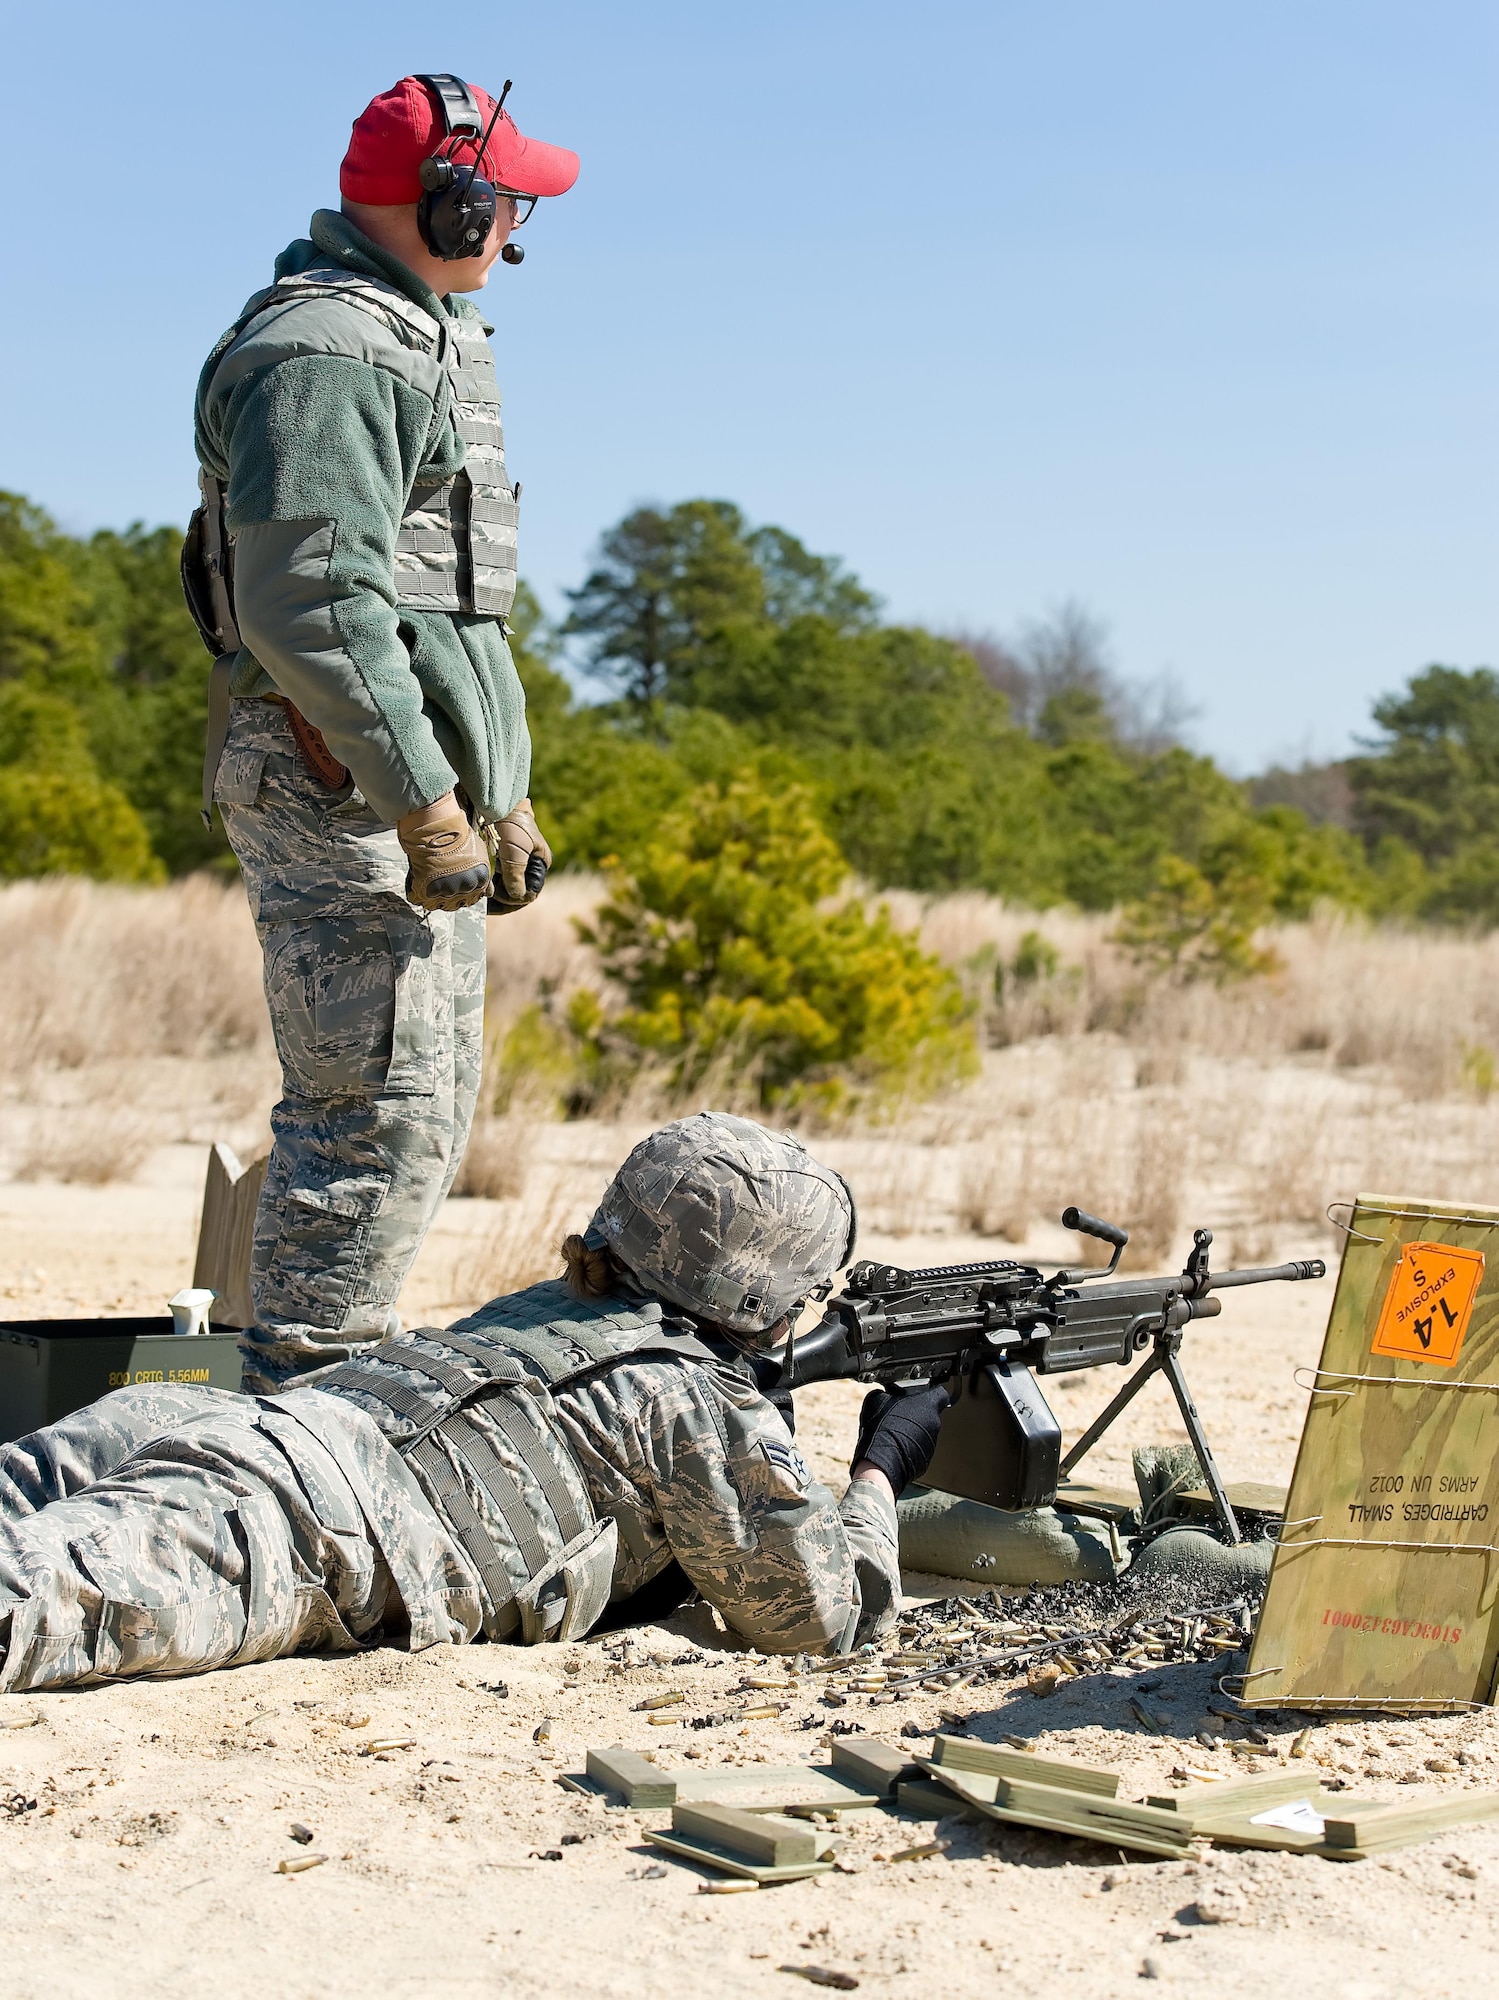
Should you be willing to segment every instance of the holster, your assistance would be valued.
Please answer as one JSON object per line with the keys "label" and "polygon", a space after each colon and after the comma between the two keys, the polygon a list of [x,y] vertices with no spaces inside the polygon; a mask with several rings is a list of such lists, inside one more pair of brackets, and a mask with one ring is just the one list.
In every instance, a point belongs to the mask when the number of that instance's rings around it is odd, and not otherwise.
{"label": "holster", "polygon": [[296,743],[306,765],[325,787],[331,790],[341,789],[349,783],[349,769],[334,757],[320,731],[284,696],[273,697],[283,706]]}
{"label": "holster", "polygon": [[230,717],[230,672],[242,644],[234,611],[232,539],[227,530],[225,488],[215,476],[200,467],[199,483],[203,499],[191,517],[180,557],[179,571],[188,610],[214,664],[210,671],[207,725],[202,783],[201,815],[205,828],[211,828],[214,784],[228,733]]}

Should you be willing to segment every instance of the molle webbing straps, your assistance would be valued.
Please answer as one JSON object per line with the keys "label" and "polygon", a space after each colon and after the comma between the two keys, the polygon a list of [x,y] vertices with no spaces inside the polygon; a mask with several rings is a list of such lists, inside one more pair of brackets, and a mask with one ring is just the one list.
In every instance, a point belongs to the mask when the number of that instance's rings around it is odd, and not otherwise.
{"label": "molle webbing straps", "polygon": [[525,1580],[548,1576],[568,1547],[586,1541],[596,1524],[585,1478],[552,1414],[551,1394],[599,1370],[633,1361],[668,1359],[714,1366],[718,1358],[700,1339],[665,1330],[656,1315],[619,1304],[591,1307],[571,1299],[556,1280],[499,1304],[513,1311],[513,1322],[459,1332],[423,1326],[386,1341],[322,1378],[321,1390],[371,1398],[412,1429],[394,1445],[407,1458],[457,1543],[470,1561],[492,1608],[485,1625],[493,1637],[512,1637],[518,1625],[532,1639],[552,1629],[526,1609]]}
{"label": "molle webbing straps", "polygon": [[441,322],[390,284],[359,272],[310,270],[284,279],[255,304],[254,316],[310,298],[335,297],[382,321],[406,343],[420,346],[438,362],[446,390],[435,414],[445,426],[449,418],[464,447],[464,464],[455,472],[417,473],[394,545],[394,581],[399,603],[411,608],[503,617],[512,609],[516,586],[518,500],[506,473],[500,396],[483,324],[460,315]]}
{"label": "molle webbing straps", "polygon": [[[424,1328],[419,1330],[423,1339],[449,1348],[475,1362],[491,1377],[497,1362],[496,1346],[509,1346],[509,1341],[483,1343],[471,1340],[448,1329]],[[523,1379],[523,1372],[518,1368],[514,1379]]]}
{"label": "molle webbing straps", "polygon": [[384,324],[403,344],[443,359],[449,335],[448,328],[417,302],[387,282],[345,268],[315,269],[282,278],[251,300],[224,344],[225,350],[255,320],[271,312],[316,299],[338,298],[375,318]]}
{"label": "molle webbing straps", "polygon": [[[504,1370],[503,1357],[489,1356],[484,1368],[484,1381],[476,1382],[472,1373],[443,1358],[416,1349],[403,1342],[398,1359],[401,1367],[428,1378],[461,1400],[472,1395],[494,1380],[523,1380],[520,1369]],[[501,1372],[497,1374],[494,1365],[498,1359]],[[366,1377],[361,1376],[359,1387],[364,1385]]]}
{"label": "molle webbing straps", "polygon": [[422,1436],[437,1422],[433,1398],[403,1382],[369,1372],[362,1372],[356,1377],[340,1368],[320,1379],[318,1387],[324,1391],[350,1389],[383,1404],[396,1415],[411,1423]]}
{"label": "molle webbing straps", "polygon": [[[536,1573],[549,1559],[542,1533],[513,1477],[483,1433],[461,1412],[444,1421],[439,1433],[467,1464],[503,1519],[530,1575]],[[427,1440],[429,1448],[436,1449],[436,1438]]]}
{"label": "molle webbing straps", "polygon": [[503,1432],[539,1485],[556,1521],[563,1544],[571,1542],[587,1523],[544,1443],[530,1427],[520,1406],[501,1397],[485,1398],[481,1405]]}
{"label": "molle webbing straps", "polygon": [[438,1445],[428,1437],[415,1446],[408,1456],[425,1476],[433,1496],[479,1574],[495,1611],[497,1636],[505,1637],[519,1624],[519,1614],[512,1609],[507,1619],[506,1609],[513,1606],[515,1585],[492,1536],[487,1532],[453,1468]]}
{"label": "molle webbing straps", "polygon": [[[718,1359],[707,1345],[692,1336],[667,1334],[654,1324],[609,1327],[608,1321],[596,1325],[574,1322],[525,1329],[508,1328],[496,1331],[495,1342],[523,1357],[549,1389],[559,1388],[596,1368],[610,1366],[632,1359],[686,1359],[715,1366]],[[422,1333],[424,1338],[446,1342],[478,1357],[482,1349],[465,1347],[456,1335],[435,1329]]]}
{"label": "molle webbing straps", "polygon": [[389,1363],[428,1379],[434,1388],[423,1390],[368,1365],[366,1359],[343,1364],[320,1381],[322,1389],[347,1390],[372,1397],[415,1426],[419,1435],[429,1432],[452,1408],[494,1386],[522,1384],[526,1379],[524,1367],[496,1347],[481,1349],[478,1344],[449,1341],[435,1329],[419,1329],[422,1340],[435,1342],[440,1338],[463,1353],[480,1369],[478,1377],[448,1360],[415,1348],[410,1336],[381,1344],[369,1358]]}

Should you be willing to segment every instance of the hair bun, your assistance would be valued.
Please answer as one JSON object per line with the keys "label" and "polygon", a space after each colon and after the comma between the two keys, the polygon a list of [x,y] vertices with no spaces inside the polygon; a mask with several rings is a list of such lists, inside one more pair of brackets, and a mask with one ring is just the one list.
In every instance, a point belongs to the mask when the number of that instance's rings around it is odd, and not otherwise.
{"label": "hair bun", "polygon": [[565,1278],[571,1290],[583,1300],[603,1299],[616,1289],[616,1269],[614,1260],[606,1247],[590,1248],[582,1234],[572,1233],[563,1239],[561,1250],[565,1265]]}

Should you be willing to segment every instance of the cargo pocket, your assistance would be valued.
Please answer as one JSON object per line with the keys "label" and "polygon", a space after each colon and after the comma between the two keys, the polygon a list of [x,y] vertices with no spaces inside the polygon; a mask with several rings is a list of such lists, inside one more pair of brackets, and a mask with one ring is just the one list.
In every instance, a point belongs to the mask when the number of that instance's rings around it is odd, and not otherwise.
{"label": "cargo pocket", "polygon": [[267,926],[263,933],[264,990],[286,1091],[312,1097],[319,1094],[313,1000],[316,948],[311,924],[280,923]]}
{"label": "cargo pocket", "polygon": [[618,1541],[618,1525],[612,1516],[583,1530],[517,1593],[516,1602],[520,1612],[523,1644],[565,1642],[585,1636],[602,1614],[610,1598]]}
{"label": "cargo pocket", "polygon": [[223,750],[214,783],[213,796],[219,805],[253,806],[258,802],[267,754],[265,745],[254,743],[237,743],[230,739]]}
{"label": "cargo pocket", "polygon": [[293,1635],[297,1602],[295,1562],[288,1523],[272,1493],[245,1494],[227,1519],[244,1559],[243,1610],[243,1638],[228,1664],[239,1665],[279,1657]]}
{"label": "cargo pocket", "polygon": [[439,983],[434,965],[435,940],[431,928],[415,913],[320,919],[271,926],[265,933],[266,996],[288,1089],[316,1098],[430,1095],[436,1089]]}
{"label": "cargo pocket", "polygon": [[451,968],[445,981],[440,976],[441,966],[432,927],[414,911],[386,911],[384,922],[392,966],[394,1006],[390,1056],[384,1086],[389,1095],[430,1096],[436,1089],[439,1036],[438,1009],[451,1013]]}
{"label": "cargo pocket", "polygon": [[345,1162],[314,1157],[300,1160],[282,1198],[279,1228],[269,1266],[279,1300],[315,1326],[338,1325],[363,1271],[370,1235],[389,1188],[390,1173],[351,1166]]}

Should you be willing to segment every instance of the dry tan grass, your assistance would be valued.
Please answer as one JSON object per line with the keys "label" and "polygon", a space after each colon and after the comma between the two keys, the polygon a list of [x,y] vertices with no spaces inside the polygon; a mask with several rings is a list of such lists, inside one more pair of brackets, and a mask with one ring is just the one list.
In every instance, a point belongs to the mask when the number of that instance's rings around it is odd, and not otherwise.
{"label": "dry tan grass", "polygon": [[140,1113],[97,1107],[82,1121],[66,1114],[53,1114],[37,1120],[30,1139],[22,1146],[12,1170],[17,1181],[55,1181],[70,1184],[103,1185],[132,1179],[147,1159],[154,1143],[151,1125]]}
{"label": "dry tan grass", "polygon": [[1027,932],[1038,932],[1059,954],[1056,976],[1025,982],[1008,979],[1002,1001],[993,997],[992,973],[983,980],[986,1026],[998,1044],[1023,1043],[1048,1034],[1118,1033],[1138,1052],[1141,1082],[1180,1081],[1187,1051],[1273,1060],[1308,1056],[1347,1070],[1379,1069],[1413,1096],[1483,1090],[1481,1052],[1499,1056],[1499,932],[1480,938],[1422,930],[1374,929],[1356,917],[1334,914],[1265,934],[1282,967],[1270,977],[1220,989],[1204,984],[1183,988],[1145,975],[1110,940],[1114,918],[1065,912],[1030,913],[972,893],[931,900],[903,894],[886,897],[901,924],[919,930],[924,943],[953,964],[1011,964]]}
{"label": "dry tan grass", "polygon": [[574,920],[587,917],[597,905],[603,890],[602,878],[584,874],[558,875],[548,882],[545,894],[530,906],[504,918],[491,920],[488,929],[488,1012],[493,1022],[506,1024],[544,993],[550,993],[562,1004],[581,986],[601,986],[594,953],[577,939]]}
{"label": "dry tan grass", "polygon": [[18,883],[0,889],[0,1074],[22,1079],[42,1068],[70,1068],[123,1059],[211,1056],[269,1045],[270,1029],[261,989],[259,950],[240,886],[195,876],[165,889],[129,889],[71,879]]}
{"label": "dry tan grass", "polygon": [[586,1222],[589,1209],[581,1206],[570,1175],[540,1167],[529,1172],[514,1198],[485,1204],[475,1215],[464,1245],[453,1261],[448,1289],[452,1302],[488,1300],[558,1274],[562,1267],[560,1248],[563,1237]]}
{"label": "dry tan grass", "polygon": [[455,1197],[513,1201],[525,1192],[528,1156],[531,1150],[531,1128],[521,1120],[480,1115],[475,1121],[464,1158],[451,1191]]}
{"label": "dry tan grass", "polygon": [[[894,1237],[973,1232],[1020,1244],[1071,1201],[1131,1227],[1131,1264],[1179,1251],[1190,1222],[1211,1221],[1245,1257],[1279,1234],[1322,1230],[1325,1205],[1369,1185],[1480,1202],[1499,1200],[1499,1102],[1491,1053],[1499,1049],[1499,940],[1383,931],[1332,919],[1275,934],[1282,971],[1240,988],[1180,987],[1145,977],[1109,942],[1110,920],[1057,911],[1038,915],[967,894],[942,899],[889,896],[894,915],[962,971],[979,1003],[988,1053],[976,1084],[872,1127],[815,1133],[815,1145],[851,1176],[870,1228]],[[227,1138],[246,1156],[260,1144],[277,1083],[253,930],[238,886],[196,880],[146,892],[55,880],[0,889],[0,1153],[13,1176],[129,1178],[154,1146]],[[489,1275],[529,1269],[587,1209],[608,1170],[669,1106],[649,1076],[586,1125],[555,1126],[545,1090],[481,1119],[456,1192],[494,1200],[509,1219],[483,1250]],[[598,899],[597,880],[560,877],[535,907],[489,926],[491,1042],[534,1000],[600,984],[597,965],[572,926]],[[1055,947],[1055,972],[994,987],[994,966],[1010,967],[1028,931]],[[731,1104],[732,1078],[710,1078],[692,1104]]]}

